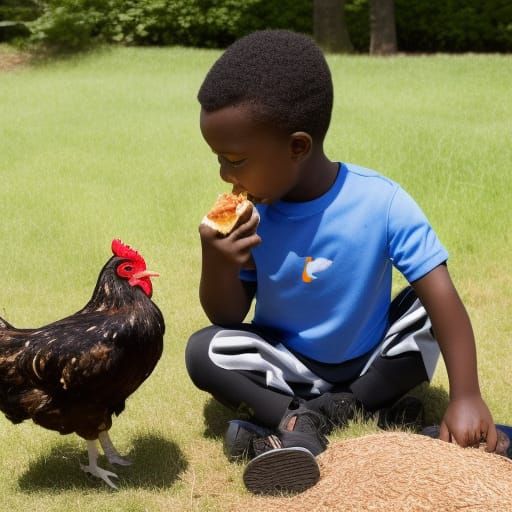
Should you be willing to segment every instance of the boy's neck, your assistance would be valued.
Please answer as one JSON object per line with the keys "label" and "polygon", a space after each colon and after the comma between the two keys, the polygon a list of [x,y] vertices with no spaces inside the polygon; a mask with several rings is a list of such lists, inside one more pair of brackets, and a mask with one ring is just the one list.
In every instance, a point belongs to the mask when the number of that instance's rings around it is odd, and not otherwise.
{"label": "boy's neck", "polygon": [[283,197],[283,201],[292,202],[306,202],[318,198],[327,192],[332,186],[336,180],[339,166],[337,162],[330,161],[324,153],[322,148],[318,148],[303,164],[300,173],[301,177],[299,182],[295,188],[285,197]]}

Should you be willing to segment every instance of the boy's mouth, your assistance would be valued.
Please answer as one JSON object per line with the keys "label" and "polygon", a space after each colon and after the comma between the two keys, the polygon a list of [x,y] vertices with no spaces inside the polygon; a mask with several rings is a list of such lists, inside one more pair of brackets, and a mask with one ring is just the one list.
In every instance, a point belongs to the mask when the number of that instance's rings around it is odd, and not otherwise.
{"label": "boy's mouth", "polygon": [[259,198],[250,194],[244,189],[240,187],[234,186],[232,190],[232,194],[239,195],[237,194],[246,193],[247,195],[247,199],[252,202],[252,203],[257,204],[259,203],[264,204],[268,202],[268,200],[263,198]]}

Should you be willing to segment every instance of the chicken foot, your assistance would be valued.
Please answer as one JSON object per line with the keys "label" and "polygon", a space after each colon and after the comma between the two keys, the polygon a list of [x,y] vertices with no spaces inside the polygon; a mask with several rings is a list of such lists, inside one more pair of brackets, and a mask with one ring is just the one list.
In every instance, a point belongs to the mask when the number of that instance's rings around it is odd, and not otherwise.
{"label": "chicken foot", "polygon": [[97,477],[101,479],[111,487],[117,490],[117,486],[112,483],[110,477],[118,477],[115,473],[108,471],[98,467],[97,462],[98,457],[99,453],[97,446],[97,440],[87,440],[87,444],[89,461],[89,465],[85,466],[85,465],[80,464],[81,469],[85,472]]}
{"label": "chicken foot", "polygon": [[98,436],[99,441],[105,455],[110,463],[125,466],[131,465],[132,461],[121,456],[114,446],[107,431],[106,430],[100,432]]}

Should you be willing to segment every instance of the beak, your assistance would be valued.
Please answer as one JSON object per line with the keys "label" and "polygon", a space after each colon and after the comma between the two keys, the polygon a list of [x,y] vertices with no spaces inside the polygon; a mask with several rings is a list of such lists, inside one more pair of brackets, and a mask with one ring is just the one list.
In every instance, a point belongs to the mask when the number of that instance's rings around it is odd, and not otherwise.
{"label": "beak", "polygon": [[150,277],[158,277],[161,275],[157,272],[156,272],[149,270],[144,270],[133,275],[134,278],[136,279],[140,279]]}

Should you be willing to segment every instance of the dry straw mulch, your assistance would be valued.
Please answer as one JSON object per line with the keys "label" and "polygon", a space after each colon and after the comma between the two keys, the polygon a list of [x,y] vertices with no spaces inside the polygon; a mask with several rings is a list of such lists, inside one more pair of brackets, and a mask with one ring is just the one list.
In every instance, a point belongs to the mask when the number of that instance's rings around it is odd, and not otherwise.
{"label": "dry straw mulch", "polygon": [[11,51],[6,51],[2,48],[0,48],[0,72],[5,71],[10,71],[24,67],[30,63],[31,58],[28,53]]}
{"label": "dry straw mulch", "polygon": [[349,512],[356,511],[402,512],[421,511],[459,511],[470,512],[512,511],[512,461],[477,449],[463,448],[434,439],[418,435],[398,432],[372,435],[334,443],[318,458],[321,469],[321,478],[316,486],[299,495],[292,497],[255,497],[238,504],[237,509],[271,512],[318,511],[326,512],[337,511]]}

